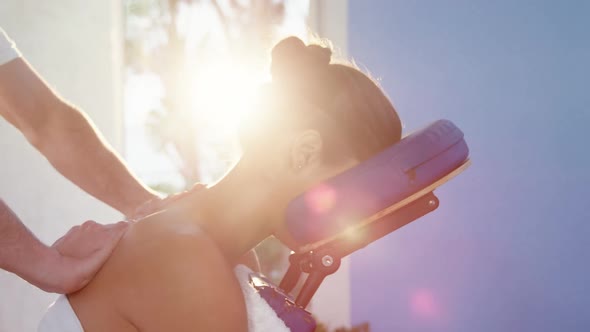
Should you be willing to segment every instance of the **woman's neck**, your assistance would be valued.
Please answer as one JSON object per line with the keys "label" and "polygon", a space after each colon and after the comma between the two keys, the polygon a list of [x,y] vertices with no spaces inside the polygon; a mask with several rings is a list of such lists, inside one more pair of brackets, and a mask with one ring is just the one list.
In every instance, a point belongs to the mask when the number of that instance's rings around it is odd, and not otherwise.
{"label": "woman's neck", "polygon": [[182,210],[188,210],[191,215],[195,216],[195,221],[217,244],[230,263],[235,263],[246,253],[267,237],[271,235],[272,231],[267,212],[270,205],[268,190],[262,185],[253,187],[253,179],[247,173],[240,170],[238,165],[219,182],[208,189],[194,192],[180,202]]}

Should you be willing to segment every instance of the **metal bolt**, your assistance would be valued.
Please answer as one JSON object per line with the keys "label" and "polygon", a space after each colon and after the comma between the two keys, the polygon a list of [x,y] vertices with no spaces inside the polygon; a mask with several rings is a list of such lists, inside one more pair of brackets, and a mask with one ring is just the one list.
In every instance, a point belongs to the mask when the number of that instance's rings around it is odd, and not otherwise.
{"label": "metal bolt", "polygon": [[322,264],[326,267],[328,267],[332,265],[333,263],[334,262],[332,257],[328,255],[322,257]]}
{"label": "metal bolt", "polygon": [[430,200],[429,200],[428,204],[430,205],[428,206],[432,206],[431,207],[436,205],[436,201],[432,199]]}

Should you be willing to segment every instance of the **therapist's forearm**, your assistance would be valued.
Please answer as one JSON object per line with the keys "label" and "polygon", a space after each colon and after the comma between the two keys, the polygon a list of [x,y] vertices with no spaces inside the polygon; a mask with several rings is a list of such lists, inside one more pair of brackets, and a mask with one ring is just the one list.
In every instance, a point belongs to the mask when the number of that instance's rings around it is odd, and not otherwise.
{"label": "therapist's forearm", "polygon": [[24,59],[20,58],[0,66],[0,114],[24,134],[31,144],[39,150],[60,173],[88,193],[126,215],[132,214],[138,206],[144,202],[156,197],[155,193],[150,190],[139,181],[126,166],[122,160],[102,136],[85,114],[66,102],[53,91],[48,86]]}
{"label": "therapist's forearm", "polygon": [[61,174],[90,194],[128,216],[132,214],[141,204],[156,197],[155,193],[143,185],[132,173],[118,155],[103,138],[84,114],[64,102],[56,106],[55,115],[50,119],[46,129],[36,134],[40,136],[36,141],[35,146]]}
{"label": "therapist's forearm", "polygon": [[31,282],[35,278],[34,274],[42,272],[39,268],[40,263],[49,261],[51,257],[55,255],[52,249],[46,246],[37,239],[24,225],[5,203],[0,198],[0,268],[16,274]]}

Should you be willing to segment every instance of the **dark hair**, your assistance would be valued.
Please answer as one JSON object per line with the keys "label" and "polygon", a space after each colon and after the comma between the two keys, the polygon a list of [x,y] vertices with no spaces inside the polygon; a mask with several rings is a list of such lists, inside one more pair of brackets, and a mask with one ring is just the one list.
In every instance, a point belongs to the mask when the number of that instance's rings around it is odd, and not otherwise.
{"label": "dark hair", "polygon": [[332,63],[332,49],[318,44],[306,45],[297,37],[289,37],[280,41],[272,50],[272,63],[271,67],[272,85],[280,90],[285,91],[291,96],[290,100],[299,100],[315,106],[326,119],[328,124],[318,129],[326,141],[326,159],[338,158],[344,153],[350,154],[360,161],[364,160],[399,141],[401,137],[401,122],[394,107],[376,82],[350,63]]}

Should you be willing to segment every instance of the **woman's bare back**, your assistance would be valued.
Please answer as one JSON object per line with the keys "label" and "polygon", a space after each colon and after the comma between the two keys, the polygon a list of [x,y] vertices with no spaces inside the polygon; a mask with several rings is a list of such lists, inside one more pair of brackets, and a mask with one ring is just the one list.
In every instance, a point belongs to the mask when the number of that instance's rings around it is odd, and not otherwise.
{"label": "woman's bare back", "polygon": [[[247,318],[240,289],[230,266],[224,259],[216,245],[202,232],[198,226],[176,211],[170,210],[149,217],[129,227],[112,255],[92,281],[80,291],[67,296],[86,332],[113,331],[151,331],[168,330],[180,331],[213,329],[219,331],[238,331],[247,329]],[[227,315],[233,318],[228,321]]]}

